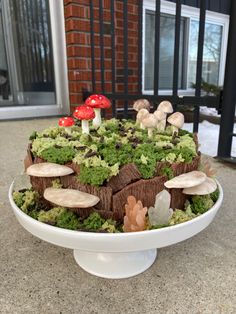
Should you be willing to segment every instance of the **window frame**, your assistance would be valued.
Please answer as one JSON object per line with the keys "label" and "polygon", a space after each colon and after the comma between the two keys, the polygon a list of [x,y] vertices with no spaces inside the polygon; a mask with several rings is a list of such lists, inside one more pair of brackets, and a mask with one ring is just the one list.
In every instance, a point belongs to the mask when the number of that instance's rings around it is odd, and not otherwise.
{"label": "window frame", "polygon": [[[206,10],[206,22],[215,24],[216,25],[222,26],[222,36],[220,56],[219,73],[219,86],[223,85],[227,48],[228,37],[229,23],[229,16],[224,14]],[[143,22],[142,29],[143,33],[142,44],[143,42],[142,49],[142,93],[145,94],[150,95],[154,94],[154,90],[145,90],[145,49],[146,15],[146,11],[151,11],[155,12],[155,0],[143,0]],[[181,17],[189,18],[189,29],[186,40],[187,40],[187,54],[189,45],[190,35],[191,20],[199,20],[200,10],[201,9],[185,5],[181,5]],[[176,10],[176,4],[168,1],[162,0],[161,3],[161,13],[171,14],[175,16]],[[178,89],[178,96],[191,95],[194,93],[195,89],[189,88],[184,89]],[[172,95],[172,89],[168,89],[166,90],[159,90],[159,95]],[[189,58],[186,65],[186,71],[188,76],[188,70]],[[186,82],[188,79],[186,76]]]}

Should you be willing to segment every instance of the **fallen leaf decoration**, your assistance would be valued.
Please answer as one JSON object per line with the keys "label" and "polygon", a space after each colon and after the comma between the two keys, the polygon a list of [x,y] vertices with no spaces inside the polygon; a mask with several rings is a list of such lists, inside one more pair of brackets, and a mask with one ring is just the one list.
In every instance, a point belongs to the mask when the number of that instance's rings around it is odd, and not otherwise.
{"label": "fallen leaf decoration", "polygon": [[125,211],[124,224],[123,228],[124,232],[131,232],[142,231],[146,229],[146,219],[147,207],[143,207],[143,205],[141,201],[137,201],[135,197],[133,196],[128,196],[127,200],[127,204],[125,206]]}
{"label": "fallen leaf decoration", "polygon": [[208,158],[207,160],[205,160],[202,164],[203,168],[203,172],[209,177],[215,177],[216,173],[217,173],[216,169],[214,169],[212,168],[212,164]]}

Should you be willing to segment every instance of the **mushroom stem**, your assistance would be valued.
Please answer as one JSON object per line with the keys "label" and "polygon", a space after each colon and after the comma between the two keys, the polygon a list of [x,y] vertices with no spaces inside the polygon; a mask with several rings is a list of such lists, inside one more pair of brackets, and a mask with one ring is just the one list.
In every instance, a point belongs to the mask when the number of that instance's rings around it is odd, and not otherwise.
{"label": "mushroom stem", "polygon": [[95,116],[95,118],[93,120],[93,125],[96,129],[97,128],[101,125],[102,120],[101,122],[101,109],[99,108],[94,108]]}
{"label": "mushroom stem", "polygon": [[166,119],[165,119],[158,121],[157,126],[156,126],[158,131],[164,131],[166,126]]}
{"label": "mushroom stem", "polygon": [[153,134],[153,128],[148,128],[148,137],[151,138],[152,138]]}
{"label": "mushroom stem", "polygon": [[173,136],[175,132],[178,136],[178,130],[179,130],[176,126],[172,125],[171,128],[172,126],[172,134]]}
{"label": "mushroom stem", "polygon": [[140,127],[141,129],[145,129],[144,124],[143,126],[142,122],[140,122]]}
{"label": "mushroom stem", "polygon": [[89,134],[89,121],[87,120],[82,120],[82,133],[85,134]]}
{"label": "mushroom stem", "polygon": [[65,126],[65,130],[70,136],[72,132],[72,127],[70,126],[66,127]]}

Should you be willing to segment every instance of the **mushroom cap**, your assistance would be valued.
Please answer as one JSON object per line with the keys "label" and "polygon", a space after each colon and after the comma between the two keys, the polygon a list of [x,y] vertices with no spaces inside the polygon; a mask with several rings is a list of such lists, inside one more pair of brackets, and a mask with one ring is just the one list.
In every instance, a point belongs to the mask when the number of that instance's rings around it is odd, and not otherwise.
{"label": "mushroom cap", "polygon": [[185,173],[175,177],[174,178],[170,180],[165,182],[164,184],[166,188],[186,188],[193,187],[199,185],[205,181],[206,179],[206,175],[204,172],[198,171],[190,171],[192,172]]}
{"label": "mushroom cap", "polygon": [[173,113],[173,109],[172,104],[168,101],[163,101],[158,105],[157,110],[159,110],[165,113]]}
{"label": "mushroom cap", "polygon": [[99,94],[93,94],[86,99],[85,104],[85,105],[90,107],[93,108],[99,108],[104,109],[109,108],[111,107],[111,103],[109,99],[103,95]]}
{"label": "mushroom cap", "polygon": [[63,117],[59,119],[58,124],[60,126],[69,127],[74,125],[75,123],[74,119],[71,117]]}
{"label": "mushroom cap", "polygon": [[135,101],[133,105],[133,109],[136,111],[140,111],[142,109],[147,109],[149,112],[150,108],[150,102],[146,99],[139,99]]}
{"label": "mushroom cap", "polygon": [[149,115],[149,111],[146,109],[140,109],[137,114],[136,119],[139,123],[140,122],[148,115]]}
{"label": "mushroom cap", "polygon": [[184,116],[183,114],[179,112],[176,112],[172,114],[168,117],[167,122],[176,127],[179,129],[182,128],[182,127],[184,123]]}
{"label": "mushroom cap", "polygon": [[93,109],[94,108],[92,108],[88,106],[82,105],[84,106],[79,106],[75,108],[75,110],[73,114],[74,117],[81,120],[91,120],[95,118],[95,113]]}
{"label": "mushroom cap", "polygon": [[70,174],[74,172],[71,168],[64,165],[54,164],[56,163],[42,162],[44,163],[40,163],[34,164],[32,165],[27,168],[26,173],[31,176],[42,177],[56,177],[65,176]]}
{"label": "mushroom cap", "polygon": [[211,178],[207,177],[205,181],[202,183],[196,186],[183,189],[182,193],[184,194],[191,195],[204,195],[212,193],[217,189],[217,185],[215,180]]}
{"label": "mushroom cap", "polygon": [[166,119],[166,113],[158,109],[159,110],[157,110],[153,113],[158,120],[159,121]]}
{"label": "mushroom cap", "polygon": [[97,204],[100,200],[97,196],[87,193],[72,189],[50,188],[46,188],[44,192],[44,198],[50,202],[63,207],[74,208],[86,208],[91,207]]}
{"label": "mushroom cap", "polygon": [[143,126],[146,128],[155,128],[158,121],[154,114],[149,114],[143,118],[141,122],[142,122]]}

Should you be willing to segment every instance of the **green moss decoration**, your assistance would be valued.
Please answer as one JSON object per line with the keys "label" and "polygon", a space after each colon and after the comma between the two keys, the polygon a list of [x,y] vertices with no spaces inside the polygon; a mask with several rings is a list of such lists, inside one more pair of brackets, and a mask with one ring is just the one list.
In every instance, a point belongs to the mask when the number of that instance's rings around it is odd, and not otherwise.
{"label": "green moss decoration", "polygon": [[57,227],[73,230],[75,230],[79,228],[81,224],[79,221],[77,215],[72,212],[68,210],[64,212],[63,212],[57,217],[56,226],[59,226]]}
{"label": "green moss decoration", "polygon": [[135,164],[140,172],[142,176],[142,178],[147,179],[151,178],[155,175],[156,167],[156,162],[157,162],[156,158],[155,149],[154,147],[147,144],[140,144],[136,149],[134,153],[134,158],[133,160]]}
{"label": "green moss decoration", "polygon": [[174,174],[172,168],[171,168],[167,166],[165,167],[163,167],[160,172],[162,173],[160,174],[167,176],[169,180],[173,178],[174,176]]}
{"label": "green moss decoration", "polygon": [[86,184],[90,184],[94,186],[99,186],[103,184],[110,176],[110,172],[109,168],[105,168],[101,166],[93,167],[91,167],[89,168],[84,165],[81,165],[80,168],[80,172],[78,177],[80,182]]}
{"label": "green moss decoration", "polygon": [[39,198],[39,194],[35,191],[30,190],[26,190],[21,192],[19,191],[17,191],[13,192],[13,199],[16,204],[21,210],[27,214],[34,210],[36,205]]}
{"label": "green moss decoration", "polygon": [[105,223],[105,219],[102,218],[98,213],[94,212],[95,213],[90,214],[88,218],[86,218],[83,222],[83,228],[85,228],[87,230],[97,230],[101,229],[104,223]]}
{"label": "green moss decoration", "polygon": [[210,194],[206,195],[196,195],[192,196],[191,202],[191,208],[193,213],[196,214],[202,214],[204,213],[211,208],[214,204],[214,203],[210,195]]}
{"label": "green moss decoration", "polygon": [[219,189],[215,189],[217,190],[210,194],[210,196],[211,198],[214,203],[218,200],[219,196]]}
{"label": "green moss decoration", "polygon": [[46,149],[41,152],[40,157],[45,160],[49,162],[60,164],[64,164],[68,162],[72,161],[75,155],[75,150],[72,148],[68,146],[64,147],[60,147],[60,148],[55,147],[51,147]]}
{"label": "green moss decoration", "polygon": [[111,143],[112,144],[104,145],[106,146],[99,151],[105,161],[110,165],[115,165],[113,164],[119,163],[120,165],[121,166],[132,162],[132,154],[133,149],[131,145],[131,144]]}

